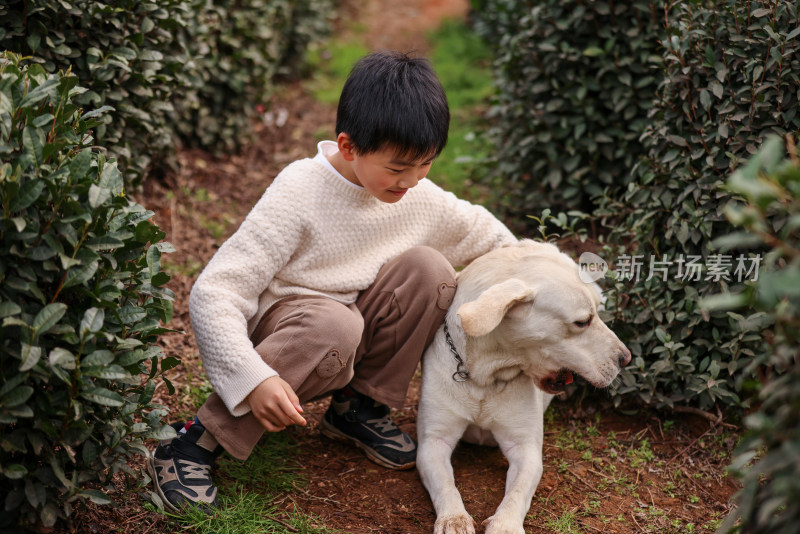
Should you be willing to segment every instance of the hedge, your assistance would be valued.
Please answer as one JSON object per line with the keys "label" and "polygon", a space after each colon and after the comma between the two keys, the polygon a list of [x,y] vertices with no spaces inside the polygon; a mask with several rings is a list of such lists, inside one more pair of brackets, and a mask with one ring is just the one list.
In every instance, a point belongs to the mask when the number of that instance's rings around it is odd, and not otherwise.
{"label": "hedge", "polygon": [[268,106],[274,76],[293,73],[308,43],[327,33],[331,0],[271,0],[126,0],[110,3],[93,0],[11,0],[0,6],[0,48],[28,56],[51,73],[70,70],[88,90],[75,98],[78,105],[97,109],[108,104],[116,113],[104,115],[95,135],[99,144],[108,148],[124,173],[126,184],[138,185],[149,170],[175,164],[171,154],[180,143],[219,153],[241,147],[251,129],[250,125],[261,106]]}
{"label": "hedge", "polygon": [[[500,95],[496,110],[498,138],[519,154],[504,161],[493,184],[497,207],[501,212],[511,203],[517,224],[547,208],[551,200],[557,209],[580,207],[564,198],[565,186],[584,192],[593,200],[586,216],[597,230],[598,253],[611,264],[606,317],[633,352],[633,364],[622,371],[621,385],[613,393],[615,404],[627,400],[660,407],[691,405],[707,410],[720,406],[744,406],[757,391],[758,381],[742,375],[764,348],[761,332],[770,319],[758,310],[702,312],[698,303],[705,295],[734,290],[754,275],[745,270],[755,266],[737,250],[725,255],[709,247],[714,238],[731,230],[722,208],[733,194],[721,187],[734,168],[755,152],[767,135],[800,131],[800,118],[797,114],[800,67],[798,44],[800,17],[796,3],[783,0],[767,3],[726,0],[661,4],[594,2],[544,0],[524,3],[487,0],[478,16],[499,36],[519,24],[518,35],[540,36],[559,35],[555,50],[542,51],[539,45],[522,43],[498,52],[496,64]],[[586,97],[614,102],[625,80],[642,81],[645,66],[662,66],[646,72],[655,78],[643,85],[637,99],[652,93],[649,103],[636,99],[628,137],[603,121],[615,114],[597,104],[581,106],[576,94],[584,83]],[[603,59],[610,55],[603,40],[615,28],[614,21],[627,21],[630,31],[620,30],[608,50],[655,50],[660,57],[621,55],[613,67]],[[547,157],[543,150],[561,156],[563,184],[548,180],[548,170],[532,167]],[[614,171],[586,170],[587,165],[565,167],[573,149],[581,162],[595,161],[602,153]],[[612,135],[612,146],[626,147],[622,155],[601,151],[606,135]],[[532,130],[543,137],[525,144],[513,132]],[[548,84],[533,101],[523,85]],[[565,125],[558,136],[548,137],[547,123]],[[569,124],[579,124],[581,112],[586,129],[569,133]],[[536,231],[537,219],[527,219],[527,231]],[[607,21],[591,30],[590,20]],[[689,275],[688,262],[701,270]],[[596,141],[574,144],[585,136]],[[591,125],[604,125],[605,130],[590,129]],[[506,79],[519,80],[506,88]]]}
{"label": "hedge", "polygon": [[600,195],[605,187],[617,183],[628,173],[644,150],[639,139],[649,122],[647,115],[652,106],[663,63],[658,37],[663,31],[663,3],[640,0],[629,2],[598,1],[590,2],[484,0],[479,2],[476,29],[494,46],[497,95],[491,112],[495,126],[489,134],[496,147],[492,179],[494,207],[509,220],[522,219],[526,215],[548,209],[553,211],[590,208],[592,199]]}
{"label": "hedge", "polygon": [[[760,267],[741,258],[737,250],[725,255],[709,246],[714,239],[730,230],[723,208],[732,194],[721,187],[734,168],[754,153],[768,135],[800,131],[800,117],[797,113],[800,79],[799,29],[800,13],[795,2],[781,0],[759,9],[757,3],[721,0],[701,3],[679,2],[667,13],[669,24],[664,42],[665,69],[650,116],[651,124],[641,138],[648,152],[632,171],[630,179],[606,190],[594,213],[608,230],[608,243],[603,253],[611,261],[641,256],[649,273],[649,262],[674,262],[665,280],[658,276],[616,282],[609,295],[609,309],[616,319],[615,326],[634,352],[634,364],[625,369],[616,401],[626,394],[660,407],[691,403],[707,410],[716,405],[744,406],[757,389],[758,382],[746,372],[754,357],[764,351],[762,329],[767,318],[757,310],[743,310],[739,314],[716,311],[704,316],[697,301],[709,294],[732,289],[757,275],[746,271]],[[699,276],[679,276],[679,260],[693,260],[702,267]]]}
{"label": "hedge", "polygon": [[101,125],[103,110],[88,111],[76,105],[76,98],[86,92],[75,75],[48,74],[42,65],[21,66],[19,57],[5,52],[0,58],[0,344],[0,503],[0,531],[54,526],[58,519],[68,518],[82,501],[111,502],[105,488],[115,489],[111,478],[120,471],[129,474],[129,484],[142,477],[126,464],[131,454],[146,454],[143,439],[174,436],[174,430],[160,422],[167,410],[152,401],[157,380],[173,388],[163,373],[179,362],[163,355],[155,341],[172,315],[173,292],[164,287],[170,277],[160,269],[160,256],[173,248],[162,240],[165,234],[149,221],[153,213],[124,197],[122,176],[115,163],[96,148],[92,129]]}
{"label": "hedge", "polygon": [[725,293],[706,299],[704,307],[737,311],[746,307],[760,311],[770,318],[772,326],[763,333],[768,349],[753,360],[751,371],[763,377],[764,383],[758,394],[758,407],[744,419],[746,431],[734,454],[731,471],[744,485],[734,498],[736,506],[718,531],[724,534],[732,530],[753,533],[793,533],[800,522],[800,351],[800,197],[800,163],[794,139],[789,135],[787,156],[781,138],[775,137],[768,140],[761,150],[727,180],[727,189],[743,198],[745,202],[733,201],[726,206],[726,216],[735,228],[730,233],[714,240],[721,249],[757,247],[764,252],[765,268],[758,280],[737,293]]}

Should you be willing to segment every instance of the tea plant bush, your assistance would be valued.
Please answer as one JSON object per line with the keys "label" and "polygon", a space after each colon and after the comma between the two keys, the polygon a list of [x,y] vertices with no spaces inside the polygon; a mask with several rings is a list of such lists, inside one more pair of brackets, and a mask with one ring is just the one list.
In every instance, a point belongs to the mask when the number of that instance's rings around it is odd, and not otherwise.
{"label": "tea plant bush", "polygon": [[769,139],[762,149],[728,179],[727,189],[743,198],[744,202],[730,202],[724,211],[736,230],[716,240],[721,246],[745,249],[755,246],[765,259],[764,269],[757,280],[736,294],[726,293],[707,300],[704,306],[724,310],[750,308],[767,314],[773,325],[763,333],[768,349],[754,358],[750,366],[764,381],[758,393],[759,408],[745,418],[746,432],[734,454],[732,472],[741,480],[743,487],[736,496],[736,507],[718,531],[726,534],[737,524],[737,531],[755,533],[795,532],[800,521],[800,219],[800,162],[793,138],[789,137],[789,157],[785,156],[782,138]]}
{"label": "tea plant bush", "polygon": [[[613,393],[616,404],[626,399],[666,408],[687,404],[707,410],[717,406],[744,406],[757,387],[753,379],[739,379],[763,348],[762,328],[770,319],[756,309],[732,313],[716,310],[704,315],[698,304],[704,296],[729,290],[753,277],[755,265],[736,251],[725,255],[709,246],[714,238],[731,230],[722,208],[733,194],[720,187],[739,163],[753,154],[768,135],[800,131],[800,117],[797,113],[800,81],[800,15],[796,2],[715,0],[648,4],[597,2],[527,2],[523,4],[493,0],[481,18],[502,29],[527,23],[529,35],[540,37],[546,44],[516,42],[514,34],[504,38],[508,48],[500,55],[498,80],[512,80],[497,105],[498,130],[514,140],[501,145],[500,152],[512,150],[494,183],[495,197],[510,205],[529,231],[536,232],[537,220],[522,217],[540,212],[539,202],[553,202],[556,209],[579,206],[565,202],[564,191],[584,191],[593,200],[587,214],[601,247],[598,253],[609,262],[613,276],[608,288],[607,317],[633,353],[633,364],[622,371],[620,386]],[[628,79],[634,87],[648,75],[652,76],[625,108],[636,109],[628,129],[613,129],[624,117],[600,106],[620,97]],[[549,160],[591,162],[603,155],[605,164],[580,163],[561,172],[559,181],[547,179]],[[601,151],[602,143],[585,141],[599,134],[592,123],[615,133],[611,147],[625,147],[622,153]],[[614,12],[635,31],[615,31]],[[649,51],[638,56],[614,55],[615,50]],[[542,90],[534,99],[521,80],[527,80],[531,91],[538,83]],[[591,73],[592,66],[610,71],[606,77]],[[598,36],[616,36],[610,49]],[[554,123],[565,129],[551,137]],[[578,136],[576,128],[582,119],[587,124]],[[603,10],[608,19],[599,19],[595,9]],[[546,40],[557,33],[561,43]],[[529,133],[515,138],[514,129]],[[566,214],[556,220],[569,225]],[[590,185],[569,189],[570,183]]]}
{"label": "tea plant bush", "polygon": [[[770,2],[743,2],[720,0],[700,3],[682,2],[674,4],[667,14],[668,24],[663,55],[666,68],[650,116],[651,123],[641,138],[648,152],[634,169],[628,182],[607,190],[594,213],[609,231],[606,236],[610,244],[602,253],[621,272],[621,262],[638,257],[643,264],[641,276],[617,279],[609,294],[609,310],[616,320],[614,325],[633,352],[633,364],[624,370],[616,401],[627,395],[661,407],[692,403],[706,410],[715,405],[742,405],[752,393],[753,381],[738,379],[748,369],[755,356],[764,350],[761,331],[765,320],[763,313],[745,310],[738,314],[715,311],[704,317],[697,304],[705,295],[731,290],[754,275],[752,262],[739,259],[739,253],[723,254],[709,246],[713,239],[731,230],[723,209],[732,194],[721,187],[732,171],[753,153],[768,135],[800,131],[800,118],[797,114],[800,78],[800,13],[796,2],[781,0]],[[660,261],[670,267],[665,276],[648,277]],[[701,269],[696,275],[689,272],[691,259]]]}
{"label": "tea plant bush", "polygon": [[268,105],[274,76],[294,72],[307,44],[327,33],[331,0],[237,0],[123,0],[111,3],[94,0],[10,0],[0,5],[0,48],[29,56],[51,73],[71,68],[87,91],[75,97],[77,105],[96,108],[109,104],[116,112],[102,116],[96,130],[96,139],[116,158],[128,184],[138,184],[150,169],[173,164],[170,155],[179,142],[220,153],[241,146],[260,107]]}
{"label": "tea plant bush", "polygon": [[186,145],[205,149],[220,154],[238,149],[251,130],[251,122],[269,106],[276,79],[284,79],[302,71],[304,53],[309,44],[329,33],[329,14],[332,9],[332,0],[270,0],[224,1],[190,0],[185,3],[191,15],[179,32],[179,41],[187,56],[186,68],[191,89],[185,93],[175,95],[174,102],[176,113],[172,123]]}
{"label": "tea plant bush", "polygon": [[88,90],[74,97],[76,105],[96,109],[106,105],[113,107],[116,113],[99,116],[95,136],[99,144],[108,148],[126,174],[128,183],[140,181],[154,159],[163,159],[174,146],[169,117],[175,93],[182,94],[190,88],[190,81],[183,71],[185,56],[175,38],[178,29],[186,25],[191,13],[182,1],[126,0],[111,3],[88,0],[49,1],[45,0],[8,0],[0,9],[0,48],[29,56],[51,73],[69,69]]}
{"label": "tea plant bush", "polygon": [[84,499],[107,504],[111,477],[121,471],[136,476],[126,462],[132,454],[145,453],[143,439],[173,436],[175,432],[160,421],[166,410],[152,401],[158,379],[173,387],[161,373],[179,363],[175,358],[166,358],[154,343],[172,314],[172,292],[164,286],[170,277],[160,269],[160,257],[172,247],[161,241],[165,234],[149,221],[153,214],[124,196],[122,176],[115,163],[96,147],[92,129],[100,125],[106,109],[87,111],[76,104],[76,99],[87,91],[73,74],[48,74],[42,65],[20,66],[19,57],[6,52],[0,58],[0,339],[0,501],[0,531],[9,532],[39,524],[49,528],[60,518],[67,518]]}
{"label": "tea plant bush", "polygon": [[639,139],[649,122],[647,118],[661,75],[663,61],[659,39],[663,31],[663,2],[646,0],[628,2],[598,1],[592,2],[545,0],[484,0],[479,2],[477,29],[493,45],[497,93],[492,112],[495,126],[490,135],[495,144],[492,184],[497,208],[509,218],[524,219],[525,215],[547,208],[552,210],[589,209],[591,199],[600,195],[605,187],[622,181],[644,150]]}

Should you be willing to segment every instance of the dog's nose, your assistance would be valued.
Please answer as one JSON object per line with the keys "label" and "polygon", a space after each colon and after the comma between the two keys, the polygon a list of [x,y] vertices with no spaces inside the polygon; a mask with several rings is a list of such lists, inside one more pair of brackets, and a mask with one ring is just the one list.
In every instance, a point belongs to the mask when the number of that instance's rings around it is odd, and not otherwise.
{"label": "dog's nose", "polygon": [[622,351],[618,357],[618,363],[620,368],[622,368],[629,364],[631,360],[631,352],[627,347],[623,347]]}

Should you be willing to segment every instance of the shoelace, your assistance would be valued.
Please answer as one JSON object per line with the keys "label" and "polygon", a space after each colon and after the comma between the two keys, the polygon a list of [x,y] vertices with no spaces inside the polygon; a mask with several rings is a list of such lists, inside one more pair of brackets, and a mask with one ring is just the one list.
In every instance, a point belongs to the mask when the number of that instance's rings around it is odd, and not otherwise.
{"label": "shoelace", "polygon": [[197,479],[210,478],[211,466],[207,465],[199,464],[185,460],[179,459],[178,462],[179,467],[183,476],[188,479]]}
{"label": "shoelace", "polygon": [[367,420],[366,423],[376,428],[385,433],[389,431],[396,430],[397,428],[396,424],[392,421],[388,414],[380,419],[375,419]]}

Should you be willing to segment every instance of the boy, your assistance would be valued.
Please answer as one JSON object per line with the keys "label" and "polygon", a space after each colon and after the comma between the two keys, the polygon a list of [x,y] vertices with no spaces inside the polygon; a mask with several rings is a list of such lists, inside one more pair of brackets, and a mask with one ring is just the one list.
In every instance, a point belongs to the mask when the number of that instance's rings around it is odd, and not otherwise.
{"label": "boy", "polygon": [[450,114],[443,88],[426,60],[392,52],[380,52],[364,57],[354,67],[343,88],[337,112],[336,142],[321,141],[316,157],[293,162],[278,175],[234,235],[223,244],[196,281],[190,297],[191,320],[203,363],[215,391],[174,440],[158,445],[148,464],[158,492],[171,511],[189,505],[209,510],[217,506],[216,490],[210,477],[211,465],[222,450],[245,460],[265,431],[280,431],[293,424],[306,425],[301,403],[326,395],[333,397],[321,423],[321,433],[363,449],[371,460],[394,470],[414,467],[417,444],[389,418],[389,407],[402,407],[409,384],[423,352],[443,320],[455,290],[454,265],[463,265],[494,248],[517,241],[510,231],[485,209],[454,197],[425,178],[432,163],[446,145]]}

